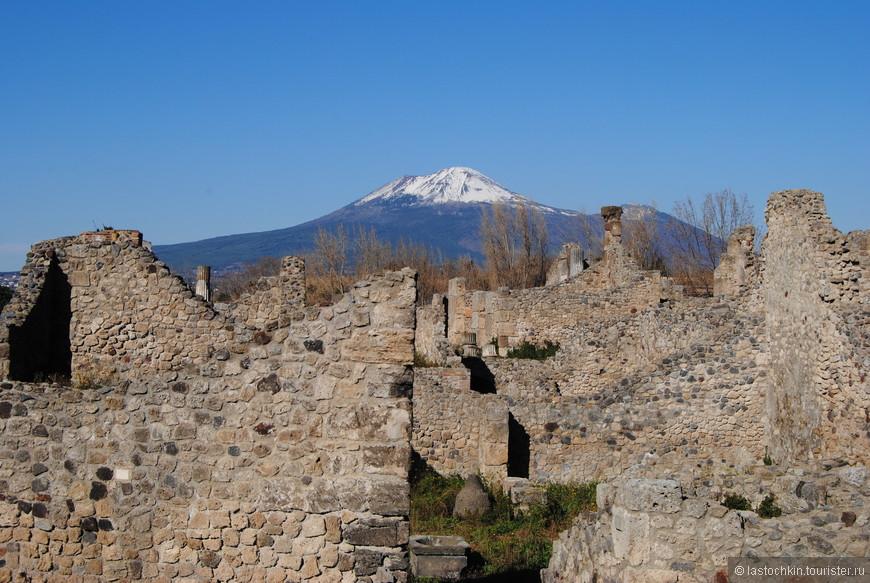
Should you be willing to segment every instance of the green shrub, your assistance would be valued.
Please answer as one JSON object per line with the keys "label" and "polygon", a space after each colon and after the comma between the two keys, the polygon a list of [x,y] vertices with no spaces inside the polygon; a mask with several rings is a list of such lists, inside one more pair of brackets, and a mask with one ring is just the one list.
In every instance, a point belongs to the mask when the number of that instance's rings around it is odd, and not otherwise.
{"label": "green shrub", "polygon": [[491,508],[479,515],[459,518],[452,518],[452,509],[456,495],[465,482],[460,478],[442,476],[418,460],[411,472],[411,533],[416,534],[434,534],[462,536],[484,560],[476,569],[483,574],[504,574],[545,568],[549,562],[552,552],[552,543],[579,512],[595,509],[595,484],[552,484],[547,486],[547,503],[520,513],[501,489],[484,482],[492,503]]}
{"label": "green shrub", "polygon": [[750,501],[745,497],[741,495],[733,493],[728,493],[722,503],[724,507],[734,510],[741,510],[746,511],[753,510]]}
{"label": "green shrub", "polygon": [[540,360],[544,360],[555,355],[560,348],[560,344],[551,342],[550,340],[545,340],[544,347],[540,348],[538,346],[527,341],[523,341],[518,347],[507,351],[507,358],[529,359]]}
{"label": "green shrub", "polygon": [[759,505],[756,510],[756,513],[762,518],[774,518],[782,515],[782,510],[775,502],[775,496],[772,494],[768,494]]}
{"label": "green shrub", "polygon": [[764,465],[767,466],[771,466],[773,465],[773,461],[768,452],[767,448],[765,448],[765,454],[762,460]]}
{"label": "green shrub", "polygon": [[596,509],[596,494],[597,482],[594,481],[582,484],[559,484],[555,483],[547,485],[547,507],[549,515],[554,522],[569,521],[582,512]]}

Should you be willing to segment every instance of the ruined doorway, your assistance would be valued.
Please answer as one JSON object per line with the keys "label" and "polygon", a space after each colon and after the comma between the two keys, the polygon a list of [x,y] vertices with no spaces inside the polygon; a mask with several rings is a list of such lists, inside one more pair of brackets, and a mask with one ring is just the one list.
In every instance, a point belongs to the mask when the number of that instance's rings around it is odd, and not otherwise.
{"label": "ruined doorway", "polygon": [[68,382],[71,374],[71,351],[70,334],[71,312],[71,288],[66,275],[61,269],[56,259],[52,259],[45,276],[41,291],[23,324],[19,326],[11,326],[9,330],[10,360],[10,379],[26,382]]}
{"label": "ruined doorway", "polygon": [[508,477],[529,478],[530,460],[530,438],[524,427],[514,418],[513,414],[509,414],[508,423],[508,452],[507,473]]}

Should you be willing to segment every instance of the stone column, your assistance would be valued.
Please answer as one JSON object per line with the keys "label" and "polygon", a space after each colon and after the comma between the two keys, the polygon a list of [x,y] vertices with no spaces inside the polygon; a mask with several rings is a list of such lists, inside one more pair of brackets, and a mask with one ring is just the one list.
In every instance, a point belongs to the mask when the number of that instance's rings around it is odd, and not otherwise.
{"label": "stone column", "polygon": [[196,286],[195,293],[206,301],[211,301],[210,272],[210,266],[198,266],[197,269]]}

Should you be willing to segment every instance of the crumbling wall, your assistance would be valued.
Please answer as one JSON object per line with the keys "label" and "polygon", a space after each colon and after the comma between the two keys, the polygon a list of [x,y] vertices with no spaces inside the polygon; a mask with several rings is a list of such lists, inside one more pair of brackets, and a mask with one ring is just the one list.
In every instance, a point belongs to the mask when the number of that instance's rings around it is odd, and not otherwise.
{"label": "crumbling wall", "polygon": [[447,340],[452,344],[462,344],[462,334],[470,332],[476,334],[480,344],[504,337],[499,343],[504,347],[513,347],[524,341],[542,344],[546,340],[561,342],[570,340],[573,329],[580,322],[607,319],[637,313],[649,306],[658,304],[663,295],[662,280],[659,272],[638,272],[630,284],[612,288],[603,276],[607,267],[599,263],[583,272],[578,278],[556,286],[518,290],[502,290],[495,292],[474,291],[448,295],[448,308],[453,314]]}
{"label": "crumbling wall", "polygon": [[[603,207],[602,212],[605,217],[605,242],[603,259],[588,269],[577,270],[574,276],[558,277],[559,283],[540,288],[513,290],[502,288],[496,291],[468,291],[465,278],[456,278],[449,283],[447,298],[447,341],[454,346],[462,345],[465,333],[475,333],[479,345],[490,343],[494,338],[501,348],[515,347],[524,341],[541,344],[546,340],[557,341],[569,340],[576,324],[593,320],[604,320],[637,313],[649,306],[657,304],[664,298],[678,296],[670,282],[657,271],[642,271],[621,243],[621,207]],[[563,266],[570,273],[567,259],[576,255],[577,248],[566,247],[563,260],[554,267],[561,274]]]}
{"label": "crumbling wall", "polygon": [[[827,473],[817,485],[806,481],[807,476],[816,475],[822,468],[791,470],[761,470],[755,475],[726,477],[728,486],[714,494],[711,488],[699,488],[670,479],[626,479],[614,484],[599,484],[597,494],[598,511],[577,518],[570,529],[562,533],[556,542],[549,567],[541,573],[544,583],[608,581],[620,582],[651,581],[709,582],[728,579],[727,560],[733,557],[867,557],[869,532],[868,513],[861,500],[867,496],[867,468],[853,467]],[[775,491],[777,504],[782,504],[783,516],[763,519],[753,511],[730,510],[721,504],[726,492],[747,492],[755,508],[763,497]],[[789,484],[785,492],[776,486]],[[783,499],[794,502],[789,506]]]}
{"label": "crumbling wall", "polygon": [[71,355],[71,372],[76,384],[88,384],[94,378],[107,378],[119,371],[128,377],[146,376],[161,371],[200,366],[206,363],[215,350],[228,349],[238,340],[235,330],[177,276],[142,245],[142,235],[137,231],[107,231],[81,234],[77,237],[52,240],[35,245],[23,270],[25,285],[23,293],[19,292],[4,312],[3,325],[0,329],[0,368],[3,376],[18,380],[33,380],[15,374],[14,361],[21,330],[46,293],[46,274],[53,268],[69,287],[67,309],[69,316],[68,342]]}
{"label": "crumbling wall", "polygon": [[713,294],[714,296],[739,294],[754,278],[755,259],[754,254],[755,230],[753,226],[748,225],[737,228],[729,237],[727,244],[726,252],[721,256],[719,264],[714,271],[713,285],[714,289]]}
{"label": "crumbling wall", "polygon": [[296,312],[305,306],[305,264],[303,258],[289,256],[282,258],[279,275],[262,278],[254,284],[254,289],[247,292],[234,302],[214,306],[225,316],[248,327],[266,331],[288,325]]}
{"label": "crumbling wall", "polygon": [[[93,389],[6,381],[0,384],[0,555],[0,580],[22,572],[33,581],[152,580],[310,580],[339,581],[404,580],[407,561],[408,470],[416,276],[410,269],[363,281],[330,307],[303,309],[289,325],[258,333],[225,319],[193,296],[135,241],[85,241],[78,237],[52,247],[64,251],[72,290],[73,376],[79,356],[118,364],[113,379],[96,379]],[[169,354],[149,367],[146,354]],[[143,321],[152,327],[139,333],[135,327]],[[185,342],[190,343],[176,354],[171,346]]]}
{"label": "crumbling wall", "polygon": [[[439,387],[431,389],[419,379],[415,382],[415,450],[424,448],[429,464],[448,473],[467,473],[478,460],[474,452],[481,441],[467,412],[505,406],[529,436],[529,477],[536,483],[579,481],[615,477],[632,467],[649,463],[674,467],[702,463],[711,456],[743,467],[759,463],[765,451],[765,422],[764,395],[767,385],[767,350],[763,315],[757,292],[732,301],[689,299],[658,305],[639,313],[609,320],[590,320],[565,331],[564,343],[555,356],[543,361],[502,358],[483,358],[495,381],[496,394],[482,394]],[[456,446],[457,442],[474,445],[471,451]]]}
{"label": "crumbling wall", "polygon": [[477,393],[471,390],[471,371],[461,366],[446,368],[419,368],[415,370],[413,408],[412,448],[433,468],[444,475],[459,475],[464,477],[479,473],[497,479],[507,477],[508,447],[508,409],[505,400],[497,395]]}
{"label": "crumbling wall", "polygon": [[861,296],[860,283],[867,275],[862,251],[851,248],[846,238],[832,226],[821,193],[804,190],[775,192],[769,199],[766,214],[768,232],[762,248],[765,262],[763,286],[771,357],[770,369],[771,389],[767,395],[767,412],[770,418],[770,441],[772,454],[782,460],[802,460],[836,450],[850,459],[867,461],[870,456],[867,437],[870,426],[870,387],[867,376],[870,353],[866,347],[865,308],[866,297]]}

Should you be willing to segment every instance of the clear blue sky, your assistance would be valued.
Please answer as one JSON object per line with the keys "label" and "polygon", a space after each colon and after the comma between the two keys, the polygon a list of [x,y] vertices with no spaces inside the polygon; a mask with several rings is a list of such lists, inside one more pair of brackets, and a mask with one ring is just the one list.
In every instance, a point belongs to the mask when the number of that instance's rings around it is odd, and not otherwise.
{"label": "clear blue sky", "polygon": [[0,271],[19,270],[30,243],[106,225],[139,229],[156,245],[290,226],[328,213],[404,174],[427,174],[448,166],[471,166],[515,191],[551,206],[595,211],[603,204],[657,201],[660,210],[670,210],[674,200],[726,189],[748,193],[760,216],[769,192],[798,186],[824,192],[835,225],[845,231],[870,225],[870,2],[720,1],[556,2],[409,1],[395,2],[60,1],[56,2],[4,0],[0,12]]}

